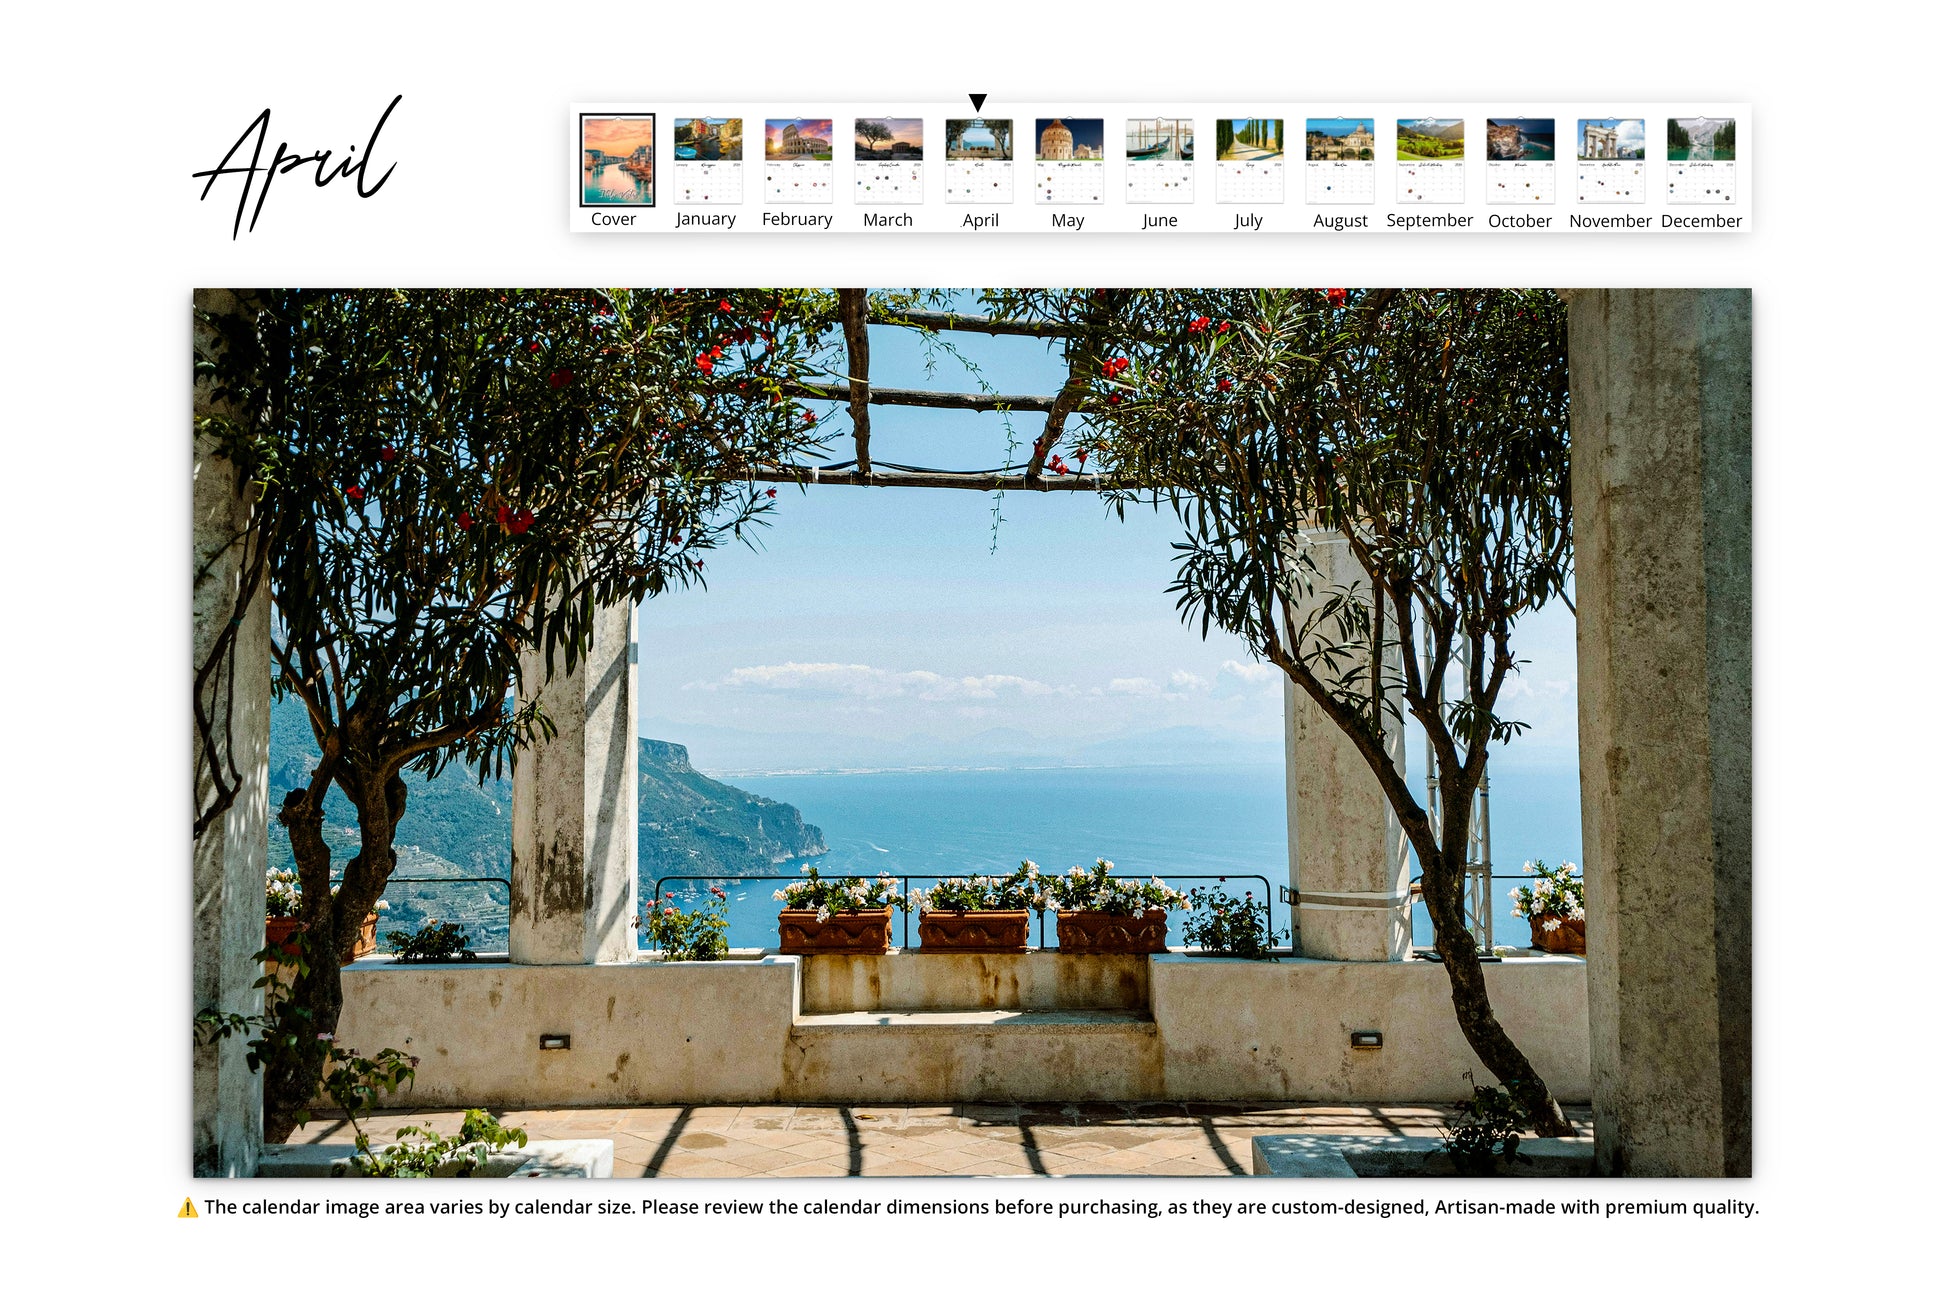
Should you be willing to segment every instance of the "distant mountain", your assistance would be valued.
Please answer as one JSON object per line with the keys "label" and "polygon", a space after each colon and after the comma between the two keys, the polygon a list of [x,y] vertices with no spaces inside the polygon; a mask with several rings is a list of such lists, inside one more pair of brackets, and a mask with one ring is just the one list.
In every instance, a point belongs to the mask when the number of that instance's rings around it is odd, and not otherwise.
{"label": "distant mountain", "polygon": [[[656,878],[678,873],[743,876],[787,871],[778,867],[827,852],[821,830],[805,823],[797,809],[708,778],[693,768],[684,745],[642,738],[638,754],[638,879],[645,895]],[[512,780],[479,780],[473,771],[454,765],[432,780],[409,774],[407,808],[396,836],[400,859],[394,878],[505,878],[510,875]],[[476,883],[413,886],[396,880],[386,894],[391,907],[381,923],[381,932],[437,918],[466,922],[478,949],[505,949],[506,888]],[[301,705],[287,698],[273,706],[270,751],[270,864],[288,868],[291,856],[287,835],[274,817],[287,792],[305,781],[319,756]],[[338,872],[358,848],[355,811],[335,787],[325,798],[326,836]]]}

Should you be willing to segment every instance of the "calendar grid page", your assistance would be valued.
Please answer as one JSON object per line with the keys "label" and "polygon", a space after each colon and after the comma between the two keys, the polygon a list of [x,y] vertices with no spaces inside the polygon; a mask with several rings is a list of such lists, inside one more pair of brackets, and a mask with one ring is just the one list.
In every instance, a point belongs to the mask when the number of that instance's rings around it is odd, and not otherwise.
{"label": "calendar grid page", "polygon": [[1603,205],[1640,205],[1647,200],[1646,122],[1638,117],[1578,118],[1576,132],[1577,165],[1576,200],[1578,204]]}

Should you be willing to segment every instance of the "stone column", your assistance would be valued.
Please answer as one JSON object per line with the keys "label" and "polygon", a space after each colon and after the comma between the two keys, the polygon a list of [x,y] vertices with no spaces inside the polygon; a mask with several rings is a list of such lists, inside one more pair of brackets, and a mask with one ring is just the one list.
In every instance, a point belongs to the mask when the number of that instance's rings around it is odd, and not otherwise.
{"label": "stone column", "polygon": [[[1310,958],[1372,962],[1404,960],[1410,956],[1409,860],[1404,834],[1374,773],[1348,737],[1288,678],[1285,683],[1287,795],[1290,888],[1299,897],[1291,912],[1298,953]],[[1342,536],[1327,532],[1301,533],[1296,545],[1308,550],[1317,569],[1314,595],[1298,608],[1322,605],[1333,588],[1350,587],[1369,605],[1370,583]],[[1387,743],[1401,772],[1404,768],[1403,731],[1396,719],[1387,722]],[[1389,662],[1397,662],[1396,630],[1388,630],[1385,652]],[[1391,691],[1395,717],[1400,698],[1397,686]]]}
{"label": "stone column", "polygon": [[[251,958],[264,944],[270,673],[268,595],[260,584],[244,602],[245,536],[254,498],[230,461],[216,454],[212,437],[194,439],[192,466],[192,676],[214,657],[217,665],[200,688],[201,707],[192,709],[193,803],[197,820],[217,805],[219,784],[235,792],[230,805],[192,838],[192,996],[194,1009],[249,1014],[261,1011],[261,992],[251,989],[260,971]],[[244,1039],[237,1038],[193,1049],[192,1063],[192,1143],[194,1175],[244,1177],[255,1175],[262,1143],[261,1083],[244,1063]],[[242,318],[247,309],[227,290],[196,292],[194,330],[199,351],[206,354],[218,343],[199,318],[202,311]],[[195,418],[230,413],[200,378],[192,389]],[[215,654],[219,640],[237,616],[240,601],[245,604],[227,653]],[[209,742],[193,719],[197,710],[208,721]]]}
{"label": "stone column", "polygon": [[618,604],[598,611],[592,646],[572,672],[559,672],[548,681],[537,653],[523,662],[524,689],[539,689],[544,708],[556,727],[556,735],[517,755],[514,768],[512,893],[509,940],[510,959],[519,964],[587,964],[628,961],[634,957],[637,886],[637,720],[633,658],[633,607]]}
{"label": "stone column", "polygon": [[1569,293],[1582,807],[1588,918],[1589,1000],[1598,1167],[1606,1173],[1657,1176],[1738,1176],[1751,1174],[1751,296],[1747,290],[1612,290]]}

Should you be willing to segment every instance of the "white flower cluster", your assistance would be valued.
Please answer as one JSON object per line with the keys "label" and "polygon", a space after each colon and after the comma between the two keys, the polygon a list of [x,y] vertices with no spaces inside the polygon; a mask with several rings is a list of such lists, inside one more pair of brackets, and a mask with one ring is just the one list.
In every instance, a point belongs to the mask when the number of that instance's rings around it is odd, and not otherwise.
{"label": "white flower cluster", "polygon": [[1512,888],[1508,894],[1514,903],[1512,914],[1514,918],[1540,918],[1544,929],[1551,932],[1559,928],[1563,920],[1585,920],[1585,895],[1583,881],[1576,877],[1577,867],[1572,861],[1553,868],[1530,861],[1523,864],[1523,872],[1536,876],[1532,885]]}

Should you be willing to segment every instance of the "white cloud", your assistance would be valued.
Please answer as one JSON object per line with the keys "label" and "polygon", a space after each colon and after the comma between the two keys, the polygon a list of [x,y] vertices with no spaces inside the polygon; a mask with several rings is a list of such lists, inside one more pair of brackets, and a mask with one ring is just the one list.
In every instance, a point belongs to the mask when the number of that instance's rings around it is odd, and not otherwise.
{"label": "white cloud", "polygon": [[1219,668],[1219,674],[1232,677],[1242,683],[1260,685],[1274,682],[1281,678],[1280,670],[1268,662],[1242,662],[1232,659],[1226,659]]}
{"label": "white cloud", "polygon": [[693,689],[805,694],[872,700],[907,698],[931,702],[948,702],[1046,696],[1057,692],[1050,684],[1007,673],[952,677],[925,670],[898,672],[863,664],[787,662],[735,668],[715,682],[697,682],[685,687]]}

